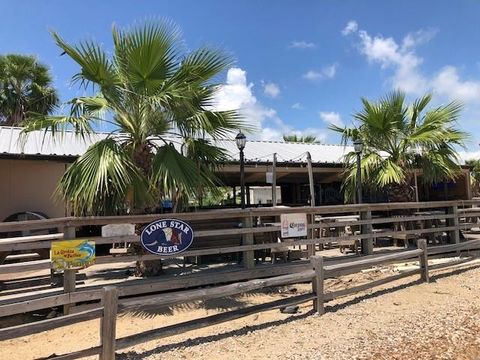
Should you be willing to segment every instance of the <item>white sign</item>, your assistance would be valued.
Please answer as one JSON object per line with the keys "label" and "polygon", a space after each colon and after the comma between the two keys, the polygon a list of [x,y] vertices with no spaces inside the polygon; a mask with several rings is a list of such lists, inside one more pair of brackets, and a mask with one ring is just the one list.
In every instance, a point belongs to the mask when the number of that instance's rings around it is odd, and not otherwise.
{"label": "white sign", "polygon": [[281,238],[302,237],[307,236],[307,214],[303,213],[294,213],[290,214],[281,214]]}
{"label": "white sign", "polygon": [[271,172],[266,172],[266,183],[268,184],[272,184],[273,182],[273,173]]}
{"label": "white sign", "polygon": [[107,237],[124,236],[135,235],[135,225],[133,224],[111,224],[103,226],[102,227],[102,237]]}

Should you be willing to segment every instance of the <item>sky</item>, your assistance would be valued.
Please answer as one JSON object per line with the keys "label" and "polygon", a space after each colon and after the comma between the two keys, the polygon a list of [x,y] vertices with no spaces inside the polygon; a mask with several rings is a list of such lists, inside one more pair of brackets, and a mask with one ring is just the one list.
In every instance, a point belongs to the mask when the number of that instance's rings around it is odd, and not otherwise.
{"label": "sky", "polygon": [[168,18],[181,28],[187,47],[193,49],[206,45],[222,48],[235,59],[235,64],[220,79],[225,84],[218,93],[218,109],[240,108],[247,120],[258,129],[249,138],[280,141],[282,134],[315,135],[322,143],[340,143],[339,136],[328,129],[329,124],[352,125],[352,114],[361,109],[361,97],[376,100],[395,88],[405,91],[410,101],[426,92],[434,93],[434,107],[456,99],[465,105],[459,126],[472,135],[460,155],[464,158],[480,158],[480,2],[463,0],[387,1],[367,0],[363,1],[263,0],[224,1],[219,0],[131,1],[66,1],[0,0],[2,19],[0,23],[0,53],[22,53],[35,55],[50,68],[63,101],[85,92],[69,82],[78,69],[72,60],[60,55],[61,51],[53,42],[50,31],[55,30],[67,41],[73,43],[87,39],[98,41],[108,51],[112,51],[111,26],[125,27],[153,18]]}

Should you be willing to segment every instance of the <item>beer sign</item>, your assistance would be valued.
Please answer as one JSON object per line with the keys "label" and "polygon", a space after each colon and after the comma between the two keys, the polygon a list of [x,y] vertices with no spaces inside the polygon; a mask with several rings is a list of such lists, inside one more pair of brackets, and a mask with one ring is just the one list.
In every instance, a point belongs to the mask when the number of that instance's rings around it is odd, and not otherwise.
{"label": "beer sign", "polygon": [[192,244],[194,236],[192,227],[186,222],[176,219],[162,219],[151,223],[145,227],[141,234],[140,240],[144,249],[153,254],[168,256],[175,255],[188,249]]}
{"label": "beer sign", "polygon": [[284,238],[299,237],[303,237],[307,236],[307,217],[306,213],[292,213],[290,214],[281,214],[281,237]]}

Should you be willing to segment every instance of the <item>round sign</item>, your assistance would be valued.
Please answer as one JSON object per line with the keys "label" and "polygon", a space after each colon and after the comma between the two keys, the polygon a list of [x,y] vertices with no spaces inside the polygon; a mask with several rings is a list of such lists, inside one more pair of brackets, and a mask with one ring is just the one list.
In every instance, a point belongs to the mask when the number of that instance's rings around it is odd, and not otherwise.
{"label": "round sign", "polygon": [[189,248],[193,241],[193,230],[189,224],[183,221],[176,219],[162,219],[151,223],[145,227],[140,236],[141,243],[144,248],[151,253],[164,256],[175,255]]}

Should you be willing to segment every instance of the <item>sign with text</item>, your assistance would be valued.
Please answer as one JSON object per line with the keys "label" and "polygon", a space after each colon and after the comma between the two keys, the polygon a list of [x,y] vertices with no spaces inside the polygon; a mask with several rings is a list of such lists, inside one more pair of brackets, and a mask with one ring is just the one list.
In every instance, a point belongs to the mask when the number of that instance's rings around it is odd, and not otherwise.
{"label": "sign with text", "polygon": [[148,252],[159,255],[164,255],[168,256],[177,254],[184,251],[189,248],[193,241],[193,228],[187,223],[177,219],[163,219],[151,223],[145,227],[141,234],[141,244]]}
{"label": "sign with text", "polygon": [[293,213],[291,214],[281,214],[281,238],[302,237],[307,236],[307,213]]}
{"label": "sign with text", "polygon": [[91,265],[95,262],[95,242],[87,239],[75,239],[76,240],[53,241],[51,247],[51,265],[54,270],[77,269],[85,268]]}

